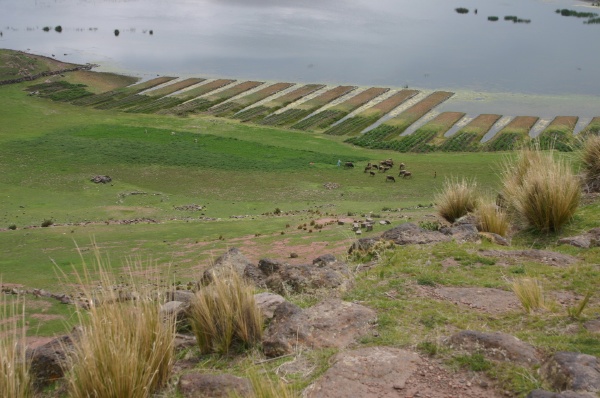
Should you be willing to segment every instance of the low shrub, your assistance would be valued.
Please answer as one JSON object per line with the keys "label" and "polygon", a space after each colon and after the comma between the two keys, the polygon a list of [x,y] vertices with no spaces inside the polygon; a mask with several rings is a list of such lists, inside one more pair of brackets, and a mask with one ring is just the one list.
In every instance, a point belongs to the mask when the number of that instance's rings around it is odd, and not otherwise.
{"label": "low shrub", "polygon": [[8,226],[8,229],[11,230],[16,230],[17,228],[16,224],[12,224]]}
{"label": "low shrub", "polygon": [[26,359],[26,352],[24,348],[26,343],[24,311],[19,311],[20,299],[9,303],[6,295],[2,294],[2,300],[0,300],[0,397],[23,398],[33,397],[33,393],[29,371],[30,362]]}
{"label": "low shrub", "polygon": [[48,227],[52,225],[53,225],[53,220],[49,219],[45,219],[41,224],[41,227]]}
{"label": "low shrub", "polygon": [[467,180],[463,178],[462,180],[454,179],[446,180],[444,184],[444,190],[436,196],[436,199],[438,212],[443,218],[452,223],[457,219],[475,210],[478,200],[476,190],[476,182]]}
{"label": "low shrub", "polygon": [[213,275],[213,283],[198,291],[189,309],[190,321],[200,349],[201,353],[213,353],[226,354],[233,348],[248,348],[260,341],[262,334],[262,315],[255,303],[253,287],[247,283],[232,269]]}

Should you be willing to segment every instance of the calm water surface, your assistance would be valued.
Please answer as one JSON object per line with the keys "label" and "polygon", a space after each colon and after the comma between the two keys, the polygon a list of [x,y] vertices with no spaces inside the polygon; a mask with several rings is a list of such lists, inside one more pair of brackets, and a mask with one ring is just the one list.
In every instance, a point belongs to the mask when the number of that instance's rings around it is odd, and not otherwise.
{"label": "calm water surface", "polygon": [[[102,65],[102,70],[124,71],[144,77],[167,74],[178,76],[211,76],[280,81],[411,87],[492,93],[496,92],[554,96],[581,96],[597,107],[600,90],[600,25],[584,24],[585,19],[561,16],[554,11],[561,8],[600,13],[600,9],[582,1],[563,0],[203,0],[0,0],[0,47],[29,51],[72,62],[90,62]],[[530,23],[515,23],[503,20],[507,14],[529,19]],[[456,7],[467,7],[470,11],[467,15],[455,12]],[[499,16],[497,23],[488,21],[488,16]],[[60,34],[53,29],[56,25],[63,27]],[[48,33],[43,30],[46,25],[52,28]]]}

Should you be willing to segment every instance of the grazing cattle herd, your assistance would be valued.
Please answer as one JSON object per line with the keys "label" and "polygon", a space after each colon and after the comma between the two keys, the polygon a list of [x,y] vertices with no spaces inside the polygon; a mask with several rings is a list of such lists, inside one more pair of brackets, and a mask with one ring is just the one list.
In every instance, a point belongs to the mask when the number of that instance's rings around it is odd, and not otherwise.
{"label": "grazing cattle herd", "polygon": [[[364,173],[368,173],[372,177],[376,176],[375,170],[377,170],[381,173],[385,173],[393,169],[394,162],[391,158],[389,159],[383,160],[378,163],[374,163],[370,162],[366,165],[364,169]],[[398,177],[402,177],[404,179],[412,178],[412,172],[408,171],[404,162],[398,165],[399,171]],[[391,175],[386,175],[385,182],[396,182],[395,176]],[[354,168],[354,162],[348,161],[344,163],[344,168]]]}

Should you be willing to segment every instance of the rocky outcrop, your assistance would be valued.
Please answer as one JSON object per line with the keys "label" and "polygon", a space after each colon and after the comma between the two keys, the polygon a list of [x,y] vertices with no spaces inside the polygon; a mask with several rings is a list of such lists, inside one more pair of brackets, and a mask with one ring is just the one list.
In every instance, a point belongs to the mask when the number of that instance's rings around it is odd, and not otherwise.
{"label": "rocky outcrop", "polygon": [[263,337],[263,351],[269,357],[275,357],[292,353],[299,347],[314,348],[344,348],[352,343],[359,337],[367,334],[371,331],[376,320],[376,311],[358,304],[343,301],[336,299],[331,299],[304,310],[288,302],[281,303],[275,311],[273,318]]}
{"label": "rocky outcrop", "polygon": [[214,276],[219,276],[232,270],[241,276],[243,276],[247,267],[252,267],[253,265],[241,252],[238,248],[232,247],[225,253],[216,259],[212,267],[206,270],[203,274],[202,283],[210,283],[213,279]]}
{"label": "rocky outcrop", "polygon": [[243,397],[250,396],[252,389],[251,383],[246,379],[227,374],[203,374],[198,372],[194,372],[183,375],[180,379],[178,386],[181,395],[186,398],[211,398],[230,397],[233,392]]}
{"label": "rocky outcrop", "polygon": [[586,392],[595,393],[600,392],[600,364],[597,357],[573,352],[561,352],[555,353],[553,357],[542,366],[541,371],[542,376],[546,380],[555,388],[560,391],[565,390],[569,390],[577,392]]}
{"label": "rocky outcrop", "polygon": [[585,248],[596,247],[600,246],[600,228],[594,228],[585,233],[580,235],[562,238],[558,240],[558,244],[566,244],[581,248]]}
{"label": "rocky outcrop", "polygon": [[286,301],[282,296],[273,293],[263,292],[264,293],[255,294],[254,298],[256,306],[260,309],[265,319],[272,319],[275,311],[279,305]]}
{"label": "rocky outcrop", "polygon": [[426,244],[442,242],[446,242],[451,240],[451,234],[445,234],[438,231],[434,231],[426,230],[413,223],[405,223],[384,232],[380,238],[382,240],[391,241],[398,245],[417,244]]}
{"label": "rocky outcrop", "polygon": [[343,397],[380,398],[395,398],[399,396],[399,391],[404,389],[407,380],[416,370],[421,361],[417,354],[407,351],[390,347],[369,347],[337,354],[333,360],[333,364],[324,375],[305,391],[305,396],[309,398],[334,398]]}
{"label": "rocky outcrop", "polygon": [[495,360],[515,362],[524,365],[531,366],[540,364],[540,356],[533,346],[526,343],[511,335],[496,332],[492,333],[487,333],[476,331],[465,330],[457,333],[450,337],[449,343],[455,348],[473,353],[477,352],[481,352],[486,356]]}

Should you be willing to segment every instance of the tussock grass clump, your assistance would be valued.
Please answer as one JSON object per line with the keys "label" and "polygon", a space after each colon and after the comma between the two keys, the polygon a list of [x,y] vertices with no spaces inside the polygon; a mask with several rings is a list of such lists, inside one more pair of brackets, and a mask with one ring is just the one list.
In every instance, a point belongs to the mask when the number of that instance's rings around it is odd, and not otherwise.
{"label": "tussock grass clump", "polygon": [[91,304],[88,312],[80,308],[77,313],[81,329],[74,343],[74,351],[66,363],[67,374],[66,379],[70,397],[121,397],[144,398],[152,396],[153,391],[164,385],[170,374],[174,359],[175,320],[171,317],[163,318],[160,313],[156,295],[150,288],[156,285],[146,279],[145,286],[133,277],[134,273],[149,272],[137,261],[129,264],[131,272],[126,284],[127,292],[122,291],[116,277],[103,262],[99,260],[94,273],[100,279],[93,284],[88,268],[84,266],[84,277],[77,276],[83,286],[100,286],[93,291],[89,288],[84,288],[86,299]]}
{"label": "tussock grass clump", "polygon": [[202,353],[213,353],[226,354],[235,346],[243,348],[247,348],[259,342],[262,336],[262,315],[254,300],[254,288],[248,284],[233,270],[229,270],[218,275],[213,275],[213,283],[199,290],[191,304],[189,312],[191,325]]}
{"label": "tussock grass clump", "polygon": [[579,181],[565,161],[555,159],[551,153],[543,153],[538,150],[522,150],[516,162],[506,162],[504,166],[503,196],[507,203],[509,209],[517,219],[528,226],[545,233],[558,231],[571,219],[578,207],[581,193]]}
{"label": "tussock grass clump", "polygon": [[600,136],[596,135],[590,135],[585,142],[581,155],[581,159],[584,175],[584,181],[586,189],[591,192],[600,192]]}
{"label": "tussock grass clump", "polygon": [[511,288],[521,303],[527,313],[546,308],[542,287],[538,280],[533,278],[520,278],[513,281]]}
{"label": "tussock grass clump", "polygon": [[20,300],[9,302],[5,294],[1,293],[3,297],[0,301],[0,397],[23,398],[33,397],[33,392],[29,370],[29,362],[26,357],[26,350],[24,309],[19,313],[18,306]]}
{"label": "tussock grass clump", "polygon": [[479,231],[494,233],[504,237],[507,237],[510,227],[509,215],[501,208],[492,202],[483,202],[483,201],[478,204],[476,213],[477,217],[477,227]]}
{"label": "tussock grass clump", "polygon": [[478,196],[476,192],[476,188],[477,184],[474,180],[470,181],[464,178],[462,180],[454,179],[446,180],[444,184],[444,188],[442,192],[436,196],[436,199],[438,212],[443,218],[452,223],[457,219],[475,210],[478,200]]}

